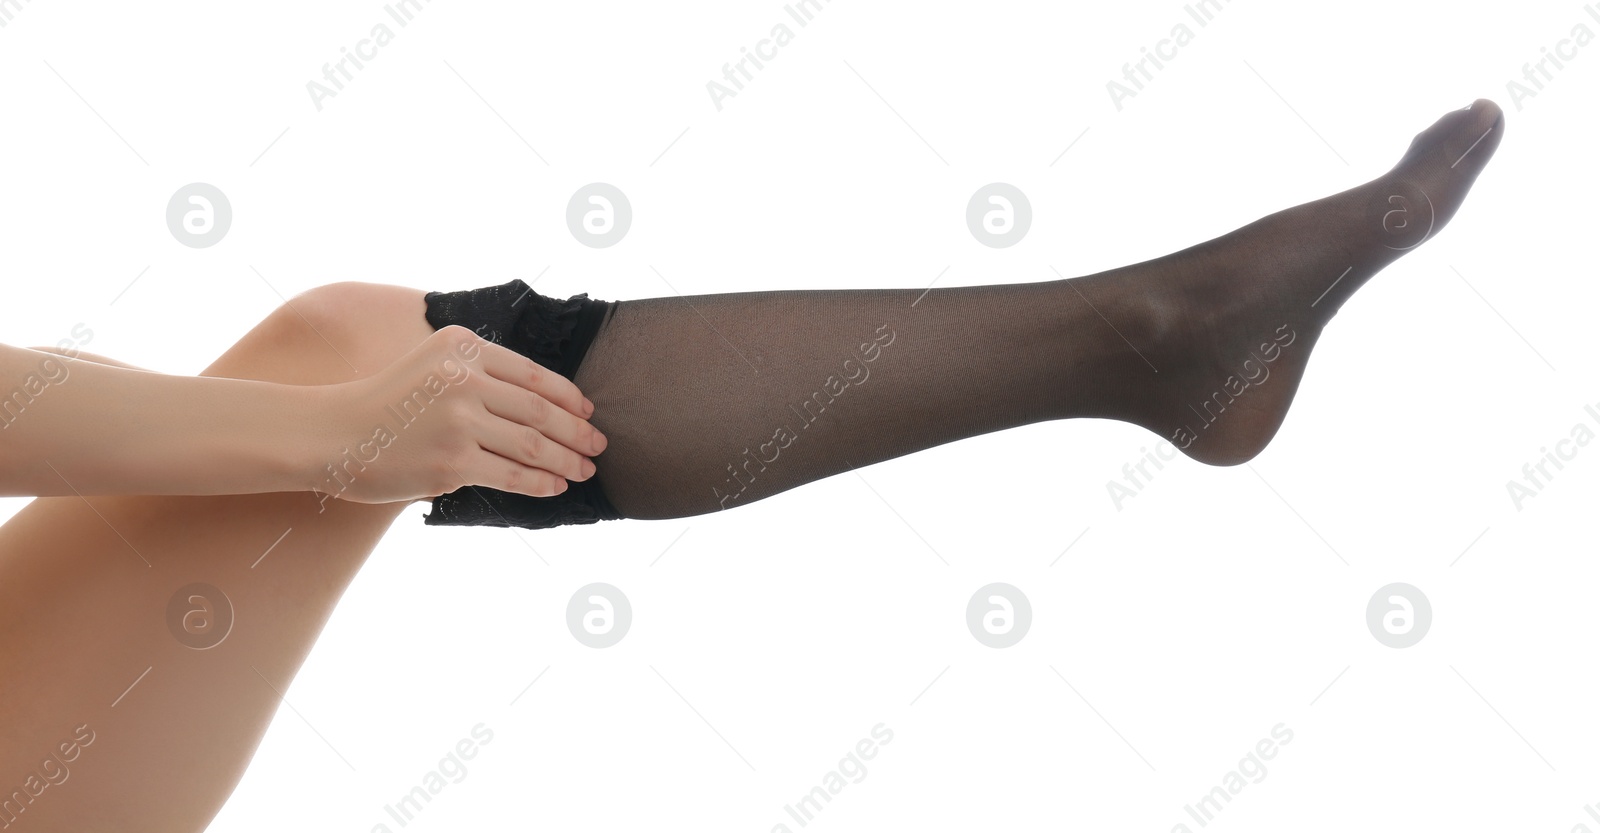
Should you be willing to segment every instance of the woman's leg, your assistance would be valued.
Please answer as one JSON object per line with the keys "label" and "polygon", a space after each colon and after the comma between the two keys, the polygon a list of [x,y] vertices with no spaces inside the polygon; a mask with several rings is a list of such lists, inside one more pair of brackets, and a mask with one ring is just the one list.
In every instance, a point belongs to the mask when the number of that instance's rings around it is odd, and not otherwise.
{"label": "woman's leg", "polygon": [[[599,485],[624,517],[656,519],[701,514],[748,503],[820,478],[965,437],[1044,420],[1084,417],[1114,418],[1144,426],[1205,463],[1238,464],[1260,452],[1282,422],[1313,346],[1331,316],[1371,275],[1429,237],[1452,217],[1504,133],[1499,109],[1482,100],[1468,109],[1450,112],[1419,135],[1395,169],[1366,185],[1266,217],[1233,233],[1167,257],[1085,278],[1016,285],[899,290],[772,291],[620,302],[593,340],[574,379],[597,406],[592,422],[610,441],[596,461]],[[1021,453],[974,473],[951,477],[954,484],[992,481],[1028,458]]]}
{"label": "woman's leg", "polygon": [[[0,830],[202,830],[234,789],[298,669],[351,578],[404,506],[319,502],[308,492],[243,496],[46,498],[34,501],[0,529],[0,673]],[[276,311],[206,370],[205,375],[311,385],[336,383],[375,372],[430,335],[420,291],[375,285],[341,284],[315,289]],[[197,583],[209,586],[169,607],[178,590]],[[230,609],[234,620],[219,645],[197,650],[221,636],[222,618]]]}
{"label": "woman's leg", "polygon": [[[629,518],[665,518],[725,509],[845,470],[973,435],[1048,419],[1107,417],[1142,424],[1207,463],[1240,463],[1261,450],[1281,422],[1313,344],[1332,314],[1366,279],[1449,221],[1498,142],[1502,125],[1495,105],[1483,101],[1423,131],[1394,171],[1362,187],[1276,214],[1217,240],[1147,263],[1072,281],[914,291],[761,292],[618,303],[590,347],[575,380],[598,407],[592,422],[611,439],[597,463],[607,496]],[[0,646],[0,707],[8,717],[1,762],[24,779],[26,766],[41,766],[40,785],[52,778],[54,755],[70,755],[72,782],[0,797],[1,825],[14,813],[66,828],[193,829],[204,825],[231,791],[290,680],[342,591],[400,507],[330,503],[325,514],[309,494],[211,498],[50,499],[35,502],[0,532],[0,633],[29,635]],[[297,323],[299,313],[280,311],[207,372],[306,384],[333,383],[382,366],[427,336],[421,294],[407,290],[337,287],[318,295],[331,308]],[[168,620],[173,593],[194,582],[210,586],[178,600],[176,612],[229,600],[239,617],[226,641],[201,652],[182,643],[206,639]],[[144,766],[152,750],[164,750],[163,767]]]}

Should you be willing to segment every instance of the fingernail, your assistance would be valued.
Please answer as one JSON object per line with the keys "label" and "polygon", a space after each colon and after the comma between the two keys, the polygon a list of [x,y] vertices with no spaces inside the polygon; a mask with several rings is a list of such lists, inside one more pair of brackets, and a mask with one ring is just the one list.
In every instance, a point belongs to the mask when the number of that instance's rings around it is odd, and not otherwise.
{"label": "fingernail", "polygon": [[582,469],[584,479],[587,479],[593,476],[596,470],[595,466],[591,461],[585,460]]}
{"label": "fingernail", "polygon": [[608,441],[604,435],[597,431],[594,433],[594,445],[596,453],[599,453],[607,447]]}
{"label": "fingernail", "polygon": [[584,401],[586,409],[586,415],[592,415],[595,409],[594,403],[586,397]]}

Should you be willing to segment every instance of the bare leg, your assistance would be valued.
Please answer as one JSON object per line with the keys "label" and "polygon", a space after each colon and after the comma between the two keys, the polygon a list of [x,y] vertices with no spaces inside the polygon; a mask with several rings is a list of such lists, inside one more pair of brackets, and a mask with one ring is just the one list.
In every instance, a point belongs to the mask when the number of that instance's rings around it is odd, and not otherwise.
{"label": "bare leg", "polygon": [[[325,511],[309,492],[242,496],[59,498],[36,499],[0,530],[0,675],[0,830],[203,830],[234,789],[293,678],[344,590],[404,504],[366,505],[330,500]],[[430,335],[420,291],[376,285],[339,284],[310,291],[272,314],[207,369],[204,374],[306,385],[338,383],[380,369]],[[231,607],[237,620],[223,642],[204,651],[184,646],[169,628],[167,603],[181,587],[207,583],[225,595],[203,603]],[[61,771],[43,762],[72,755],[69,780],[51,786]],[[209,637],[198,614],[189,622],[200,645]],[[61,743],[80,743],[76,752],[61,752]],[[87,746],[74,738],[93,734]]]}

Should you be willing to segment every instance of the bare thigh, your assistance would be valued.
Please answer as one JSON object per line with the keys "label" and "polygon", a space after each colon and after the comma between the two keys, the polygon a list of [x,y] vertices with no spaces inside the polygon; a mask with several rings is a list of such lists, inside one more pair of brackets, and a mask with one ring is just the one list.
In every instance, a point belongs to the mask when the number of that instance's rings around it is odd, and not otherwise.
{"label": "bare thigh", "polygon": [[[0,826],[28,830],[203,830],[237,784],[286,690],[349,582],[405,504],[363,505],[334,500],[320,503],[308,492],[210,497],[61,497],[35,500],[0,528],[0,773]],[[336,284],[305,293],[270,315],[202,374],[307,385],[345,382],[380,369],[430,335],[420,290],[367,284]]]}

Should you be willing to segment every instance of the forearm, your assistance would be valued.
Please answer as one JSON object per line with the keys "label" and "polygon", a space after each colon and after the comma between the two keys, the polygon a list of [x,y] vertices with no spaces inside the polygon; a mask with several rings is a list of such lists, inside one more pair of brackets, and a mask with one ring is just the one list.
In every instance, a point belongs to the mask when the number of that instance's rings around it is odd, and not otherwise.
{"label": "forearm", "polygon": [[310,450],[334,444],[324,415],[331,388],[283,385],[224,378],[175,376],[73,359],[51,353],[0,345],[0,464],[0,494],[46,496],[82,494],[238,494],[309,490],[314,484]]}

